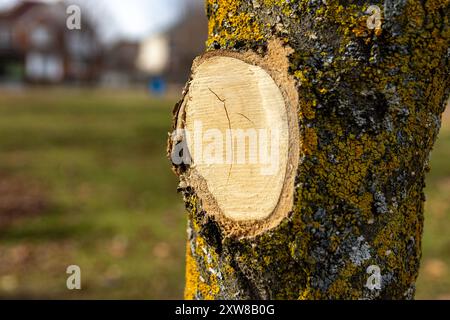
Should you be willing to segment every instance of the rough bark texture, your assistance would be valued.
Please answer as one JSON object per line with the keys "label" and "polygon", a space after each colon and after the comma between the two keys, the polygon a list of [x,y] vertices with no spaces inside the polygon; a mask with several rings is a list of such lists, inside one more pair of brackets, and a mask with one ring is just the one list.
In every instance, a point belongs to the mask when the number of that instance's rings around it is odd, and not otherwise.
{"label": "rough bark texture", "polygon": [[[181,185],[189,217],[185,298],[194,299],[413,299],[421,254],[421,239],[423,226],[424,176],[428,169],[428,157],[438,133],[450,86],[449,67],[449,0],[377,0],[367,1],[307,0],[207,0],[207,13],[209,20],[208,50],[252,51],[262,56],[266,55],[268,42],[275,37],[294,50],[289,56],[290,74],[295,77],[299,96],[298,111],[301,145],[294,203],[291,214],[276,227],[255,237],[226,237],[217,221],[203,210],[201,201],[192,188]],[[371,290],[365,286],[369,275],[366,271],[372,264],[380,267],[382,278],[381,289]],[[378,5],[382,11],[382,26],[372,30],[367,27],[368,5]],[[182,166],[174,168],[180,176],[187,168]]]}

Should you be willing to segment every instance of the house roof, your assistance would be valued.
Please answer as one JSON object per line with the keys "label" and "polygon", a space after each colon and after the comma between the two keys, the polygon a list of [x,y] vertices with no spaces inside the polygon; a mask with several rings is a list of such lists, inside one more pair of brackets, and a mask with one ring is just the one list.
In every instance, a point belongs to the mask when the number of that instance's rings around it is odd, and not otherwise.
{"label": "house roof", "polygon": [[23,0],[16,5],[9,9],[4,11],[0,11],[0,19],[16,19],[20,17],[33,7],[34,7],[42,5],[44,4],[41,2],[30,0]]}

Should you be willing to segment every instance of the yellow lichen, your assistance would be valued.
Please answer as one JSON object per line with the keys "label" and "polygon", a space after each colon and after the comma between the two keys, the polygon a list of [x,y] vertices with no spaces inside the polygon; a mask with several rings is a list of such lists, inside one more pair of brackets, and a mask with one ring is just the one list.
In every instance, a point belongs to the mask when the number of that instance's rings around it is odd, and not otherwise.
{"label": "yellow lichen", "polygon": [[185,282],[186,280],[184,295],[185,300],[191,300],[195,299],[196,294],[197,290],[197,284],[199,280],[199,272],[198,274],[196,263],[192,255],[189,243],[188,241],[186,248],[186,261]]}
{"label": "yellow lichen", "polygon": [[[259,41],[263,39],[263,34],[261,31],[261,27],[249,13],[243,12],[239,12],[239,9],[241,2],[240,0],[207,0],[207,3],[210,8],[217,8],[213,16],[209,18],[208,29],[209,37],[207,43],[208,47],[215,42],[224,47],[226,46],[228,42],[236,43],[238,41]],[[227,28],[223,28],[224,24],[228,26]]]}
{"label": "yellow lichen", "polygon": [[304,137],[302,143],[302,150],[305,154],[310,155],[316,150],[317,146],[317,135],[314,129],[312,128],[306,128],[305,130]]}

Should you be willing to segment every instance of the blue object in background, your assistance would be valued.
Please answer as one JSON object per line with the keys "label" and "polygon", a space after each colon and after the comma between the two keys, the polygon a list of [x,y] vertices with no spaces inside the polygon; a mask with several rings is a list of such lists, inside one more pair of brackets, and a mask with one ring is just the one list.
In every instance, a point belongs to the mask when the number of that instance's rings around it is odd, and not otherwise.
{"label": "blue object in background", "polygon": [[166,91],[167,85],[165,80],[161,77],[154,77],[150,79],[148,83],[148,89],[152,94],[159,95],[163,95]]}

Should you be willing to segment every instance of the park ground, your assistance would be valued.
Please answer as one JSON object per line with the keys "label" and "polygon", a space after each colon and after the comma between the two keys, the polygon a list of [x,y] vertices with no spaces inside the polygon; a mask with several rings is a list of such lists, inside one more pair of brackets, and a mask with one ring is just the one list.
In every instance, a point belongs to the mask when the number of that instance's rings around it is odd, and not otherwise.
{"label": "park ground", "polygon": [[[142,90],[110,90],[60,89],[0,90],[0,298],[74,298],[177,299],[182,297],[184,283],[185,217],[181,196],[176,193],[176,179],[170,170],[166,155],[166,141],[171,119],[171,113],[176,97],[151,97]],[[417,286],[417,299],[450,299],[450,111],[444,114],[442,129],[431,158],[432,169],[427,178],[427,196],[422,266]],[[66,287],[66,267],[73,264],[80,265],[82,274],[82,290],[69,291]]]}

